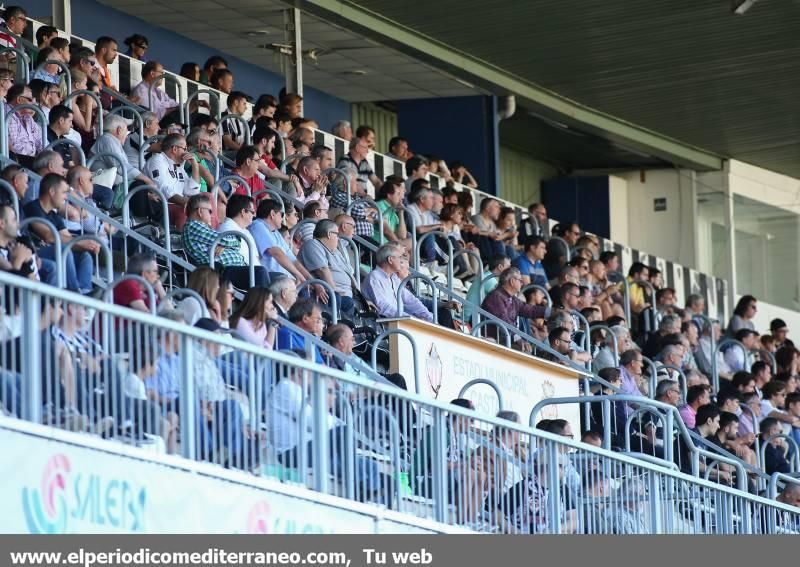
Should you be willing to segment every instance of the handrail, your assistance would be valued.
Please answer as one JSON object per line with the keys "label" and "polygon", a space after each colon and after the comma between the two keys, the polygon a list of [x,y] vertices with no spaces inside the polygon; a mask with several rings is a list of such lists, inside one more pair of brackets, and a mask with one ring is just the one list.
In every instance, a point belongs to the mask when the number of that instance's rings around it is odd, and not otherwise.
{"label": "handrail", "polygon": [[759,418],[755,414],[754,410],[745,403],[740,403],[739,407],[742,412],[746,412],[749,414],[751,422],[753,426],[754,441],[754,445],[753,445],[756,456],[760,454],[760,446],[759,423]]}
{"label": "handrail", "polygon": [[753,350],[758,353],[759,353],[759,357],[763,352],[767,355],[772,371],[773,375],[776,375],[778,373],[777,366],[777,362],[774,354],[768,350],[762,348],[758,348]]}
{"label": "handrail", "polygon": [[[371,351],[371,361],[372,371],[377,374],[377,353],[378,347],[382,341],[386,339],[391,335],[400,335],[406,338],[411,345],[412,349],[415,393],[422,395],[421,389],[419,361],[418,358],[419,350],[415,339],[408,331],[401,329],[387,329],[377,336],[372,344]],[[433,390],[438,397],[438,389]]]}
{"label": "handrail", "polygon": [[590,332],[591,332],[589,323],[585,316],[584,316],[577,310],[573,309],[570,313],[573,317],[577,317],[579,321],[583,324],[583,333],[584,331],[583,343],[584,343],[583,347],[586,352],[591,354]]}
{"label": "handrail", "polygon": [[698,447],[705,448],[712,453],[721,455],[740,463],[749,474],[758,477],[759,482],[766,481],[767,476],[765,472],[757,466],[748,464],[734,454],[722,447],[712,444],[693,430],[689,430],[689,433],[693,441]]}
{"label": "handrail", "polygon": [[[280,145],[280,158],[281,164],[285,160],[286,156],[286,152],[285,143],[282,136],[280,132],[273,128],[269,128],[276,134],[276,137]],[[285,171],[282,172],[285,173]]]}
{"label": "handrail", "polygon": [[420,279],[426,282],[432,289],[433,301],[432,317],[434,324],[438,324],[438,291],[432,279],[426,275],[417,273],[418,274],[411,274],[402,280],[399,285],[396,293],[397,303],[397,317],[404,317],[404,308],[402,296],[402,292],[406,289],[406,285],[411,281]]}
{"label": "handrail", "polygon": [[29,70],[32,65],[30,58],[26,52],[19,48],[9,46],[0,49],[0,55],[12,52],[20,56],[23,62],[21,65],[18,61],[17,64],[17,70],[22,71],[22,83],[27,85],[30,81],[30,74]]}
{"label": "handrail", "polygon": [[747,366],[747,358],[749,353],[743,343],[733,338],[725,338],[718,343],[712,353],[712,358],[711,362],[712,368],[712,385],[714,389],[714,392],[718,392],[720,384],[719,379],[719,373],[717,360],[717,356],[723,347],[730,345],[741,350],[745,367]]}
{"label": "handrail", "polygon": [[153,106],[153,98],[152,96],[154,87],[156,89],[159,82],[162,78],[165,82],[171,81],[177,88],[178,99],[179,107],[178,105],[180,121],[182,124],[186,124],[186,115],[184,111],[183,100],[185,99],[183,85],[174,75],[163,73],[154,78],[154,79],[148,86],[148,97],[147,101],[149,105],[147,108],[152,110]]}
{"label": "handrail", "polygon": [[[113,266],[113,256],[110,249],[105,241],[95,235],[91,235],[83,234],[75,237],[64,246],[63,251],[65,254],[71,252],[76,243],[84,241],[92,241],[98,244],[101,248],[105,257],[107,277],[106,281],[108,285],[114,281]],[[66,279],[66,262],[58,268],[63,271],[64,279]]]}
{"label": "handrail", "polygon": [[623,310],[625,317],[626,324],[631,328],[632,322],[631,324],[630,283],[627,277],[620,271],[607,272],[607,280],[609,276],[618,276],[618,280],[623,284],[624,292]]}
{"label": "handrail", "polygon": [[[132,113],[133,119],[136,123],[136,133],[137,133],[139,149],[138,154],[138,165],[140,170],[144,168],[146,163],[144,158],[145,148],[144,120],[141,112],[136,108],[126,105],[120,105],[108,111],[107,116],[118,115],[125,118],[124,113],[128,112]],[[101,134],[104,133],[102,127],[100,130]]]}
{"label": "handrail", "polygon": [[765,458],[766,450],[773,440],[778,439],[782,439],[789,443],[788,452],[790,456],[789,462],[790,468],[790,472],[797,473],[800,469],[800,448],[795,440],[789,435],[783,433],[772,435],[767,439],[766,439],[761,446],[759,455],[758,456],[759,467],[766,472],[766,467]]}
{"label": "handrail", "polygon": [[678,380],[681,391],[681,399],[685,402],[687,397],[688,389],[688,385],[686,376],[684,371],[680,368],[676,366],[672,365],[668,365],[661,362],[662,368],[675,371],[679,374],[680,380]]}
{"label": "handrail", "polygon": [[54,148],[60,145],[66,145],[72,148],[77,150],[80,165],[84,167],[86,166],[86,157],[81,145],[77,143],[71,139],[67,138],[57,138],[45,146],[42,151],[52,150],[55,151]]}
{"label": "handrail", "polygon": [[250,128],[247,122],[241,115],[237,114],[227,114],[219,119],[219,128],[222,129],[224,124],[228,122],[233,121],[237,122],[243,127],[244,141],[244,145],[251,145],[251,137]]}
{"label": "handrail", "polygon": [[65,272],[66,266],[63,260],[63,253],[62,242],[60,234],[52,222],[44,218],[36,217],[28,217],[19,223],[18,228],[19,233],[23,233],[28,226],[34,224],[40,224],[45,226],[54,238],[54,242],[50,244],[54,249],[54,255],[56,267],[56,277],[57,287],[61,289],[66,289],[66,277]]}
{"label": "handrail", "polygon": [[93,91],[86,89],[81,89],[79,90],[69,92],[62,102],[66,106],[72,110],[72,101],[79,96],[88,96],[94,100],[97,105],[98,111],[97,113],[98,129],[101,135],[104,131],[104,118],[102,110],[102,103],[98,95]]}
{"label": "handrail", "polygon": [[260,194],[266,194],[273,198],[273,200],[277,200],[281,205],[281,209],[285,214],[285,203],[287,200],[297,209],[302,210],[304,203],[300,200],[279,189],[264,188],[266,189],[260,189],[253,193],[252,198],[257,200]]}
{"label": "handrail", "polygon": [[201,309],[201,313],[203,317],[208,317],[209,315],[208,307],[202,297],[195,290],[188,288],[174,288],[168,292],[163,299],[158,308],[158,312],[163,311],[170,302],[175,298],[182,296],[192,299],[198,302]]}
{"label": "handrail", "polygon": [[326,170],[322,171],[322,175],[331,176],[329,175],[333,174],[340,177],[344,180],[345,191],[347,196],[347,204],[344,210],[348,210],[352,197],[349,177],[342,169],[334,167],[324,169]]}
{"label": "handrail", "polygon": [[119,170],[118,173],[122,180],[124,194],[127,195],[130,182],[128,175],[127,169],[129,165],[128,163],[123,161],[120,157],[114,154],[106,152],[96,154],[89,158],[85,165],[91,170],[93,165],[100,159],[104,160],[111,159],[111,161],[115,162]]}
{"label": "handrail", "polygon": [[252,198],[252,190],[249,183],[244,178],[237,174],[231,174],[217,179],[211,189],[212,197],[213,201],[216,202],[218,197],[218,192],[223,182],[228,181],[236,181],[245,187],[247,196]]}
{"label": "handrail", "polygon": [[481,278],[480,282],[479,295],[479,305],[482,305],[484,298],[485,300],[484,289],[484,285],[493,279],[498,279],[498,286],[499,284],[499,274],[490,273],[485,277]]}
{"label": "handrail", "polygon": [[776,499],[778,495],[777,490],[778,486],[778,482],[796,484],[800,485],[800,473],[787,474],[785,473],[775,472],[770,477],[768,491],[768,498],[772,500]]}
{"label": "handrail", "polygon": [[42,63],[37,66],[34,72],[34,75],[39,71],[43,69],[47,65],[55,65],[59,67],[63,72],[65,76],[65,84],[67,95],[69,95],[72,91],[72,75],[69,67],[63,61],[57,60],[48,59]]}
{"label": "handrail", "polygon": [[308,156],[308,154],[301,152],[297,152],[291,155],[284,157],[279,165],[279,169],[282,173],[286,174],[286,167],[290,162],[295,160],[299,158],[303,158]]}
{"label": "handrail", "polygon": [[[700,331],[698,341],[703,337],[706,328],[708,328],[710,345],[710,351],[712,354],[712,359],[716,358],[714,354],[716,346],[715,330],[714,329],[715,321],[708,316],[702,313],[693,313],[692,317],[701,319],[705,325]],[[710,360],[709,362],[712,366],[713,370],[714,362]],[[713,386],[713,377],[709,377],[712,381]]]}
{"label": "handrail", "polygon": [[497,325],[496,322],[490,319],[485,319],[472,326],[471,334],[472,336],[481,338],[479,332],[484,326],[495,325],[498,329],[502,329],[505,335],[506,347],[508,348],[512,348],[512,339],[510,331],[506,327]]}
{"label": "handrail", "polygon": [[382,212],[373,199],[363,196],[351,201],[349,206],[345,211],[348,215],[352,216],[352,207],[361,202],[365,203],[377,211],[378,219],[378,223],[381,228],[378,232],[378,241],[379,245],[384,245],[385,240],[382,229],[384,221],[384,217]]}
{"label": "handrail", "polygon": [[191,132],[191,103],[202,94],[207,95],[215,100],[217,110],[214,117],[218,124],[221,118],[221,108],[219,96],[215,91],[208,89],[199,89],[188,96],[184,105],[184,111],[186,119],[187,130]]}
{"label": "handrail", "polygon": [[115,100],[121,103],[126,106],[136,109],[143,108],[130,100],[121,93],[111,88],[101,84],[101,92],[102,92],[110,96]]}
{"label": "handrail", "polygon": [[289,231],[289,236],[294,239],[294,235],[300,230],[302,226],[310,224],[315,225],[319,221],[314,219],[302,219],[293,226]]}
{"label": "handrail", "polygon": [[571,254],[571,247],[564,238],[557,236],[552,235],[549,239],[549,241],[554,241],[560,244],[564,252],[564,256],[565,260],[564,264],[560,264],[559,269],[568,264],[570,260]]}
{"label": "handrail", "polygon": [[209,246],[209,265],[213,270],[215,266],[215,248],[221,243],[222,239],[229,236],[233,236],[244,239],[248,246],[248,254],[249,284],[251,288],[255,286],[255,266],[257,262],[256,250],[257,246],[251,234],[247,231],[239,232],[235,230],[220,231]]}
{"label": "handrail", "polygon": [[7,127],[9,117],[13,114],[19,114],[20,111],[25,110],[32,110],[36,116],[36,120],[39,124],[41,130],[42,142],[42,147],[46,146],[48,142],[47,137],[48,121],[41,108],[36,105],[27,103],[14,106],[11,106],[11,110],[5,113],[5,120],[4,127]]}
{"label": "handrail", "polygon": [[610,344],[613,348],[614,357],[615,365],[619,366],[619,350],[617,338],[616,334],[611,327],[605,324],[601,323],[594,323],[590,325],[590,331],[596,329],[602,330],[606,332],[606,342]]}
{"label": "handrail", "polygon": [[[400,428],[396,417],[384,407],[377,405],[370,405],[368,406],[359,406],[359,412],[356,414],[360,417],[362,413],[377,413],[384,419],[388,421],[390,434],[390,448],[393,462],[392,479],[394,494],[392,501],[397,510],[400,510],[402,502],[401,493],[400,473],[402,469],[400,454],[401,436]],[[350,452],[347,451],[349,457]]]}
{"label": "handrail", "polygon": [[319,285],[325,288],[329,296],[329,300],[331,304],[332,312],[332,323],[336,325],[339,321],[337,297],[334,288],[329,283],[324,280],[317,278],[312,278],[304,281],[297,288],[298,294],[307,287],[311,285]]}
{"label": "handrail", "polygon": [[637,418],[641,421],[642,416],[648,415],[655,416],[659,423],[663,423],[664,437],[664,460],[670,462],[674,462],[674,448],[671,443],[667,443],[667,440],[672,438],[672,433],[667,433],[674,430],[675,425],[678,424],[679,429],[684,425],[685,440],[691,440],[691,434],[685,426],[678,415],[677,421],[673,412],[669,411],[662,414],[655,408],[651,407],[646,404],[642,404],[629,414],[625,420],[624,429],[624,443],[625,451],[631,451],[631,441],[632,425]]}
{"label": "handrail", "polygon": [[655,393],[657,386],[657,366],[651,358],[641,355],[643,360],[648,366],[650,370],[650,375],[648,387],[649,392],[647,397],[651,398],[651,399],[655,397]]}
{"label": "handrail", "polygon": [[[126,228],[126,234],[130,228],[131,223],[130,216],[130,202],[133,196],[144,191],[148,191],[153,193],[158,197],[161,204],[162,214],[162,222],[164,223],[165,239],[165,247],[168,271],[171,277],[173,272],[170,223],[169,218],[169,210],[167,201],[164,195],[157,187],[150,185],[139,185],[131,191],[125,190],[125,195],[122,204],[123,224]],[[123,246],[125,257],[127,263],[127,238],[125,238]],[[173,280],[170,276],[170,288]]]}
{"label": "handrail", "polygon": [[414,268],[419,270],[421,259],[421,253],[422,245],[427,238],[434,237],[440,237],[446,239],[448,244],[448,274],[447,279],[448,283],[448,287],[452,289],[452,271],[453,269],[451,257],[452,258],[453,245],[449,238],[446,237],[443,231],[439,230],[432,230],[418,237],[414,246],[412,259]]}
{"label": "handrail", "polygon": [[155,293],[151,284],[141,276],[136,274],[126,274],[111,283],[105,290],[103,294],[104,301],[113,303],[113,291],[119,284],[125,281],[135,281],[144,286],[144,288],[148,296],[150,313],[156,315],[157,313]]}
{"label": "handrail", "polygon": [[531,283],[524,286],[519,292],[524,295],[527,290],[532,289],[536,289],[540,291],[544,294],[547,306],[552,308],[553,302],[548,290],[543,286],[536,284]]}
{"label": "handrail", "polygon": [[650,298],[651,298],[649,310],[652,314],[649,320],[646,315],[644,318],[645,326],[644,330],[646,333],[657,330],[655,328],[657,316],[657,310],[655,305],[656,301],[656,292],[654,286],[648,280],[638,279],[633,282],[633,283],[642,287],[646,287],[650,292]]}
{"label": "handrail", "polygon": [[[361,280],[360,257],[358,246],[354,243],[352,239],[340,234],[340,241],[344,242],[347,249],[345,256],[352,270],[358,289],[361,290]],[[355,254],[351,258],[350,254],[355,250]]]}
{"label": "handrail", "polygon": [[3,179],[0,179],[0,188],[5,189],[8,193],[17,218],[19,220],[19,213],[20,209],[19,204],[19,198],[14,187],[7,181]]}
{"label": "handrail", "polygon": [[501,390],[493,381],[483,378],[475,378],[463,385],[458,394],[458,398],[465,398],[466,394],[473,386],[481,384],[487,385],[491,387],[497,395],[498,403],[498,411],[503,411],[505,406]]}

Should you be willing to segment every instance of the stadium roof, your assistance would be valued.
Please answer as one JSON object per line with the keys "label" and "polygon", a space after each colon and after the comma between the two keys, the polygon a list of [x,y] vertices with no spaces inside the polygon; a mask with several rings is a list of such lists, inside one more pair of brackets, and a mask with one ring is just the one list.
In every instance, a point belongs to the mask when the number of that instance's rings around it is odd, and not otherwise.
{"label": "stadium roof", "polygon": [[[304,48],[322,48],[319,65],[305,64],[305,82],[351,102],[491,93],[516,95],[519,109],[514,121],[540,121],[603,143],[613,157],[641,157],[643,162],[668,162],[704,170],[721,168],[720,157],[732,157],[800,178],[800,112],[795,101],[800,88],[800,3],[791,0],[757,2],[745,16],[732,15],[730,2],[723,0],[635,0],[630,2],[541,0],[535,2],[468,0],[435,2],[415,0],[306,0],[296,3],[303,11]],[[281,10],[294,3],[272,0],[100,0],[115,7],[280,73],[279,60],[255,44],[283,41]],[[265,29],[269,34],[256,38],[245,33],[252,29]],[[364,76],[351,75],[357,68],[368,72]],[[609,165],[632,161],[611,159]],[[524,124],[508,131],[524,132]]]}

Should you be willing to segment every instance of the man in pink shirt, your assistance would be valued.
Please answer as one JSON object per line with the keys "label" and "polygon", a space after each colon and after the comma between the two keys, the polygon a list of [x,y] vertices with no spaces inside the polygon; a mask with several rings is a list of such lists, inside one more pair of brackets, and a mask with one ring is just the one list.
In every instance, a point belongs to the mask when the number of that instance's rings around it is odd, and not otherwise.
{"label": "man in pink shirt", "polygon": [[694,429],[696,425],[696,417],[698,408],[702,406],[710,403],[710,392],[708,387],[704,385],[697,385],[689,388],[687,392],[687,403],[678,410],[687,428]]}

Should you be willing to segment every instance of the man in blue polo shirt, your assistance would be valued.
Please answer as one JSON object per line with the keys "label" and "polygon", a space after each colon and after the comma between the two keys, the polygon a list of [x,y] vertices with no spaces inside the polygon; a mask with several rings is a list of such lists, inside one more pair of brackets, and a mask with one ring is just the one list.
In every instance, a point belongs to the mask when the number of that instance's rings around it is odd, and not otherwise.
{"label": "man in blue polo shirt", "polygon": [[[322,336],[324,325],[320,305],[311,299],[299,299],[289,310],[288,315],[289,321],[304,331],[318,338]],[[305,350],[305,336],[285,326],[281,326],[278,332],[278,350]],[[318,347],[313,344],[314,360],[321,365],[325,363]]]}
{"label": "man in blue polo shirt", "polygon": [[524,253],[516,257],[512,264],[520,270],[525,285],[534,284],[549,288],[548,279],[545,271],[541,262],[546,253],[546,242],[541,236],[532,236],[527,239],[524,244]]}
{"label": "man in blue polo shirt", "polygon": [[270,199],[265,199],[260,202],[257,208],[255,219],[248,228],[256,243],[262,266],[269,272],[271,280],[281,276],[291,276],[299,283],[312,278],[308,271],[297,260],[296,256],[280,231],[283,221],[284,213],[280,203]]}

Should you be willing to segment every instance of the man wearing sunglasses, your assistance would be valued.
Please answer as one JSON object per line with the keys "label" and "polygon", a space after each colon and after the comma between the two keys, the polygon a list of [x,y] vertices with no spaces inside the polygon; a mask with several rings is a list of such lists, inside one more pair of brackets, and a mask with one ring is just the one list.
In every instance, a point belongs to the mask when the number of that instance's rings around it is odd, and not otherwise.
{"label": "man wearing sunglasses", "polygon": [[[189,153],[185,137],[179,134],[169,134],[162,142],[162,152],[155,154],[147,161],[146,170],[162,194],[169,204],[170,221],[181,231],[186,221],[185,207],[189,197],[200,192],[200,179],[199,166],[193,154]],[[183,167],[185,163],[191,165],[191,174],[187,174]]]}
{"label": "man wearing sunglasses", "polygon": [[[7,128],[9,139],[9,149],[14,159],[22,165],[31,168],[33,159],[43,148],[42,129],[33,117],[34,111],[27,109],[21,109],[10,115],[7,119]],[[16,84],[10,88],[6,99],[10,105],[15,106],[24,104],[29,105],[34,102],[31,90],[27,85]]]}

